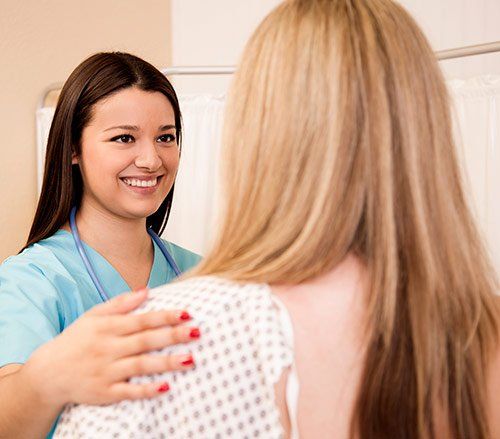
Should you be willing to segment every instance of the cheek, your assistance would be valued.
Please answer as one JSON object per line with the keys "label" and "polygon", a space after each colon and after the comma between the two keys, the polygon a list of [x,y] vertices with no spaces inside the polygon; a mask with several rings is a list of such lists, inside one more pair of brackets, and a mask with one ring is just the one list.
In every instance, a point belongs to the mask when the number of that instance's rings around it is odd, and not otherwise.
{"label": "cheek", "polygon": [[172,172],[176,172],[179,165],[180,157],[178,148],[171,148],[162,153],[162,161],[164,165],[167,169],[169,173]]}
{"label": "cheek", "polygon": [[101,185],[108,180],[115,180],[117,175],[127,166],[128,160],[125,154],[113,154],[103,148],[89,148],[82,156],[81,165],[82,163],[88,183],[92,184],[97,181]]}
{"label": "cheek", "polygon": [[91,148],[87,148],[82,151],[80,162],[80,167],[82,171],[83,176],[85,185],[89,186],[93,184],[96,179],[98,175],[104,174],[103,163],[98,154]]}

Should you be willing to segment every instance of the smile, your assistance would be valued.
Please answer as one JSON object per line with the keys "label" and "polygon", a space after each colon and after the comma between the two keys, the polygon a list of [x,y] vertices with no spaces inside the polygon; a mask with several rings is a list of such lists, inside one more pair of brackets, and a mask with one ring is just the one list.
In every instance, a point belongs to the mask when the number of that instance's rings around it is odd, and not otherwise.
{"label": "smile", "polygon": [[126,177],[121,179],[125,184],[131,187],[148,188],[154,187],[158,184],[158,180],[162,177],[160,176],[161,177],[145,178],[130,178]]}

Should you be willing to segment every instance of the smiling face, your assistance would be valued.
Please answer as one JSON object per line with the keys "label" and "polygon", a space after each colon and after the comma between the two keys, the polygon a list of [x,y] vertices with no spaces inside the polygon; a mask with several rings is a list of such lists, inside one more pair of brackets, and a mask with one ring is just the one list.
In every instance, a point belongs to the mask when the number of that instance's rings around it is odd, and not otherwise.
{"label": "smiling face", "polygon": [[73,162],[79,164],[83,180],[83,190],[82,207],[88,202],[100,210],[122,218],[135,219],[144,219],[158,209],[173,185],[179,162],[179,148],[177,143],[174,111],[167,97],[159,92],[148,92],[132,87],[120,91],[98,102],[93,108],[91,121],[83,130],[81,138],[81,154],[74,157]]}

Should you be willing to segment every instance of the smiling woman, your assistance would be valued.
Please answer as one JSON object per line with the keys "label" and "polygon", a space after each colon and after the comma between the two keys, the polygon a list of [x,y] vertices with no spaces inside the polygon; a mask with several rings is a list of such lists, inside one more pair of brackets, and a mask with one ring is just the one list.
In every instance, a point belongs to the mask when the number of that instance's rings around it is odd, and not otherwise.
{"label": "smiling woman", "polygon": [[81,149],[79,154],[73,153],[72,164],[78,165],[84,182],[83,202],[80,208],[80,218],[86,217],[89,210],[109,211],[109,213],[128,219],[140,218],[144,219],[156,211],[173,187],[179,163],[179,148],[176,131],[176,116],[171,103],[163,93],[154,91],[146,91],[134,86],[119,91],[95,104],[92,121],[83,130],[81,140]]}
{"label": "smiling woman", "polygon": [[[173,280],[178,274],[191,268],[200,260],[198,256],[158,237],[166,224],[170,210],[180,154],[181,116],[176,94],[168,80],[153,66],[134,56],[122,53],[99,53],[84,61],[69,77],[61,93],[49,135],[43,186],[28,241],[21,253],[8,259],[0,268],[0,391],[3,396],[0,402],[0,437],[41,437],[48,434],[63,406],[68,403],[109,403],[125,399],[150,398],[170,389],[166,381],[141,386],[128,381],[131,376],[192,368],[195,362],[189,351],[167,356],[149,355],[149,351],[200,338],[199,328],[182,325],[192,318],[185,309],[149,313],[143,316],[130,315],[147,297],[145,287],[155,287]],[[142,291],[131,295],[121,295],[130,290]]]}

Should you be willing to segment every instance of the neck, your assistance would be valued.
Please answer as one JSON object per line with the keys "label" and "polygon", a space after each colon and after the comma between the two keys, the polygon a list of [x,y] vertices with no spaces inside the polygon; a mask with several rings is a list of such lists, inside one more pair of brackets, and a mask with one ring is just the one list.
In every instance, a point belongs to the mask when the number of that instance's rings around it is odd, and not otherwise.
{"label": "neck", "polygon": [[80,208],[76,216],[76,222],[81,239],[105,257],[113,259],[118,259],[129,258],[131,254],[135,260],[144,258],[149,260],[153,255],[153,246],[146,229],[146,218],[135,219],[125,218],[112,214],[98,205],[83,200]]}

